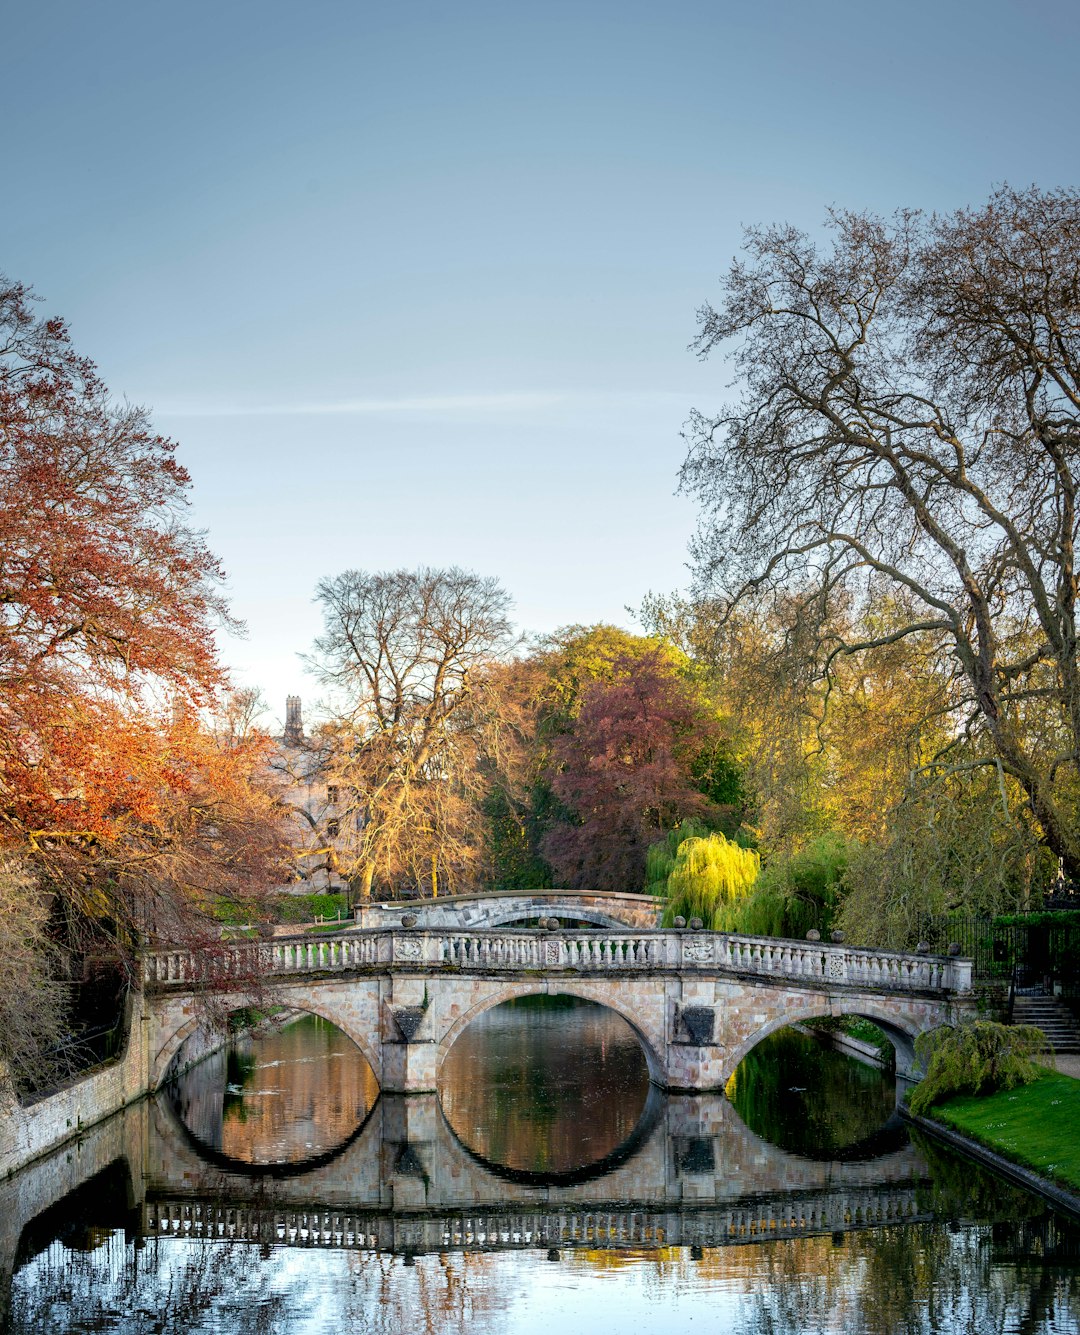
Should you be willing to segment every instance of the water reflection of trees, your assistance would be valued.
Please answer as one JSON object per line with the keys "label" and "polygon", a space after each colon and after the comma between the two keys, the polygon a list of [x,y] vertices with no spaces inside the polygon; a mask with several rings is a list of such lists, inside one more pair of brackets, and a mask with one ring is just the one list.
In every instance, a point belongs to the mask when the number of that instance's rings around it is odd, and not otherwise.
{"label": "water reflection of trees", "polygon": [[303,1254],[302,1260],[280,1250],[227,1241],[153,1240],[142,1247],[118,1231],[106,1234],[84,1252],[55,1245],[17,1273],[12,1296],[8,1335],[42,1335],[46,1332],[115,1332],[119,1335],[187,1335],[203,1331],[236,1335],[279,1335],[286,1330],[354,1331],[369,1335],[399,1335],[402,1331],[463,1335],[498,1330],[507,1297],[502,1285],[492,1282],[495,1257],[458,1252],[404,1259],[370,1252]]}
{"label": "water reflection of trees", "polygon": [[259,1038],[241,1037],[176,1080],[169,1088],[169,1098],[180,1119],[200,1144],[237,1162],[257,1165],[304,1162],[349,1141],[378,1097],[378,1084],[371,1068],[354,1043],[339,1029],[317,1016],[305,1015],[281,1030]]}
{"label": "water reflection of trees", "polygon": [[497,1258],[470,1252],[450,1252],[414,1258],[365,1257],[352,1260],[352,1282],[342,1312],[342,1329],[359,1331],[366,1335],[400,1335],[405,1332],[427,1335],[475,1335],[478,1330],[493,1334],[508,1322],[509,1295],[500,1280]]}
{"label": "water reflection of trees", "polygon": [[[1080,1269],[1024,1263],[1016,1253],[1034,1239],[1044,1245],[1056,1226],[1075,1257],[1077,1230],[1054,1224],[1043,1212],[1028,1220],[962,1225],[940,1221],[827,1236],[708,1248],[533,1250],[506,1255],[451,1250],[419,1256],[381,1254],[370,1250],[316,1252],[217,1240],[155,1239],[141,1245],[119,1230],[89,1232],[79,1248],[53,1244],[16,1272],[9,1332],[115,1331],[122,1335],[178,1335],[200,1331],[268,1335],[294,1330],[390,1335],[405,1331],[437,1335],[470,1335],[508,1330],[552,1258],[561,1268],[567,1287],[580,1293],[584,1311],[595,1311],[597,1302],[613,1303],[617,1328],[630,1329],[637,1320],[628,1305],[643,1290],[679,1316],[681,1302],[724,1294],[736,1300],[732,1331],[747,1335],[792,1335],[839,1329],[899,1335],[957,1335],[1006,1330],[1032,1335],[1059,1335],[1080,1323]],[[618,1272],[636,1272],[639,1282],[608,1289]]]}
{"label": "water reflection of trees", "polygon": [[446,1057],[440,1076],[440,1097],[448,1122],[462,1143],[489,1163],[529,1172],[565,1172],[605,1158],[635,1131],[650,1088],[642,1050],[630,1026],[619,1015],[598,1005],[567,997],[535,997],[492,1009],[467,1028]]}
{"label": "water reflection of trees", "polygon": [[968,1332],[1022,1331],[1027,1335],[1042,1335],[1073,1328],[1080,1317],[1080,1277],[1076,1272],[1048,1266],[1033,1270],[997,1264],[988,1227],[951,1230],[937,1223],[846,1234],[839,1245],[827,1239],[804,1239],[758,1249],[746,1279],[744,1304],[736,1330],[747,1335],[803,1335],[810,1330],[843,1329],[906,1335],[964,1335]]}
{"label": "water reflection of trees", "polygon": [[879,1134],[895,1113],[895,1082],[892,1076],[825,1047],[813,1039],[787,1028],[766,1038],[748,1054],[738,1068],[729,1091],[733,1103],[746,1125],[762,1138],[790,1152],[813,1158],[843,1157],[862,1144],[870,1152],[884,1152],[877,1142]]}
{"label": "water reflection of trees", "polygon": [[8,1328],[10,1335],[40,1335],[44,1332],[115,1332],[122,1335],[186,1335],[190,1332],[225,1331],[239,1335],[271,1335],[284,1329],[311,1306],[302,1288],[270,1286],[258,1266],[252,1266],[253,1250],[247,1244],[223,1242],[208,1244],[166,1241],[132,1242],[121,1232],[112,1232],[84,1252],[55,1244],[15,1274]]}

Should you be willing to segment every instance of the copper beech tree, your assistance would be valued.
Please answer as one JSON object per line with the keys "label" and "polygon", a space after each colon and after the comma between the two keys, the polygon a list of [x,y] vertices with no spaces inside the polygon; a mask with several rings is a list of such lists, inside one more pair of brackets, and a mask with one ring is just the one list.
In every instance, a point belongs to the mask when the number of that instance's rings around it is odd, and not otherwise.
{"label": "copper beech tree", "polygon": [[112,400],[91,362],[76,353],[62,321],[40,318],[28,288],[0,278],[0,852],[15,858],[53,899],[52,920],[102,924],[125,947],[145,932],[176,932],[213,892],[263,882],[282,851],[274,798],[261,779],[266,740],[231,723],[224,676],[215,652],[214,628],[227,619],[217,560],[186,518],[188,475],[176,461],[173,443],[154,433],[143,410]]}
{"label": "copper beech tree", "polygon": [[572,887],[637,891],[644,884],[647,847],[680,822],[693,816],[719,824],[724,814],[702,790],[694,775],[695,763],[719,737],[718,721],[674,669],[670,657],[659,648],[637,656],[625,656],[612,663],[612,679],[596,681],[584,688],[574,727],[559,737],[552,748],[551,787],[568,814],[543,837],[541,850],[555,871],[559,883]]}
{"label": "copper beech tree", "polygon": [[[948,699],[934,704],[946,735],[921,766],[938,777],[989,765],[1024,797],[1047,845],[1074,877],[1080,875],[1080,670],[1077,658],[1077,491],[1080,460],[1080,192],[1001,187],[983,207],[942,217],[832,214],[832,243],[823,246],[791,227],[752,230],[745,259],[726,275],[723,303],[701,311],[697,352],[730,351],[743,396],[718,417],[694,413],[682,480],[703,504],[704,520],[697,550],[702,586],[733,615],[745,607],[800,621],[807,651],[828,683],[841,660],[910,639],[929,662]],[[837,629],[836,607],[845,608],[852,635]]]}

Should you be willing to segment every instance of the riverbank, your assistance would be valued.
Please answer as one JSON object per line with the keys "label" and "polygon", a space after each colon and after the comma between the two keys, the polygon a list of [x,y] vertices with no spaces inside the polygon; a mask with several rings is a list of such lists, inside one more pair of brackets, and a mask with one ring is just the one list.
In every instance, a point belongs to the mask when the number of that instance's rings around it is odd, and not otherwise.
{"label": "riverbank", "polygon": [[924,1130],[1033,1191],[1080,1218],[1080,1079],[1049,1069],[1032,1084],[982,1097],[960,1096],[935,1107],[931,1116],[913,1116],[904,1109],[904,1115]]}

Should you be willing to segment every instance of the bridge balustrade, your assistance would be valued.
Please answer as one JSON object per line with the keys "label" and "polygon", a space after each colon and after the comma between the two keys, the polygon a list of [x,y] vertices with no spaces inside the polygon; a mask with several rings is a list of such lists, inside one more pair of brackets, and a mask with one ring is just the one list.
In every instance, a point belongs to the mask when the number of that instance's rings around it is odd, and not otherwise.
{"label": "bridge balustrade", "polygon": [[223,1204],[206,1200],[166,1199],[146,1202],[145,1227],[150,1236],[243,1241],[307,1247],[356,1248],[392,1252],[423,1253],[464,1246],[479,1246],[492,1250],[568,1247],[632,1248],[681,1245],[737,1245],[789,1235],[817,1235],[928,1220],[914,1185],[857,1190],[825,1189],[795,1197],[766,1197],[750,1202],[722,1205],[701,1203],[676,1209],[648,1202],[628,1207],[543,1208],[439,1214],[437,1210],[415,1217],[315,1207],[306,1211]]}
{"label": "bridge balustrade", "polygon": [[763,937],[737,936],[707,932],[649,930],[620,932],[511,930],[503,929],[463,931],[353,931],[310,937],[289,937],[267,942],[228,943],[205,949],[151,951],[144,956],[144,981],[152,990],[271,977],[321,975],[362,970],[455,969],[486,972],[567,971],[623,975],[648,971],[722,974],[822,982],[831,985],[868,987],[896,992],[968,992],[971,985],[971,961]]}

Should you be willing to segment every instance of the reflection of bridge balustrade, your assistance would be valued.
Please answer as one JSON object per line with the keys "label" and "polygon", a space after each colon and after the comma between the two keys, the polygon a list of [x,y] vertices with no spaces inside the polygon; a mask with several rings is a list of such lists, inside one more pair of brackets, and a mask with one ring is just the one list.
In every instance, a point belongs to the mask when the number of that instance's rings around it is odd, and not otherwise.
{"label": "reflection of bridge balustrade", "polygon": [[859,1191],[825,1190],[803,1198],[785,1196],[752,1200],[727,1208],[687,1209],[546,1209],[414,1217],[332,1210],[301,1211],[216,1204],[210,1201],[177,1198],[147,1201],[143,1229],[148,1236],[222,1240],[303,1247],[346,1248],[417,1254],[456,1249],[484,1250],[569,1249],[646,1249],[674,1246],[727,1246],[794,1236],[812,1236],[922,1221],[933,1217],[921,1208],[915,1187],[901,1186]]}
{"label": "reflection of bridge balustrade", "polygon": [[151,951],[144,956],[144,980],[153,989],[253,978],[315,975],[384,969],[461,970],[483,972],[569,971],[624,974],[637,972],[718,973],[910,992],[969,992],[972,964],[965,960],[770,938],[683,931],[511,931],[497,929],[470,931],[411,931],[349,932],[311,937],[279,938],[271,942],[235,944],[208,950]]}

